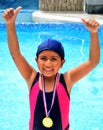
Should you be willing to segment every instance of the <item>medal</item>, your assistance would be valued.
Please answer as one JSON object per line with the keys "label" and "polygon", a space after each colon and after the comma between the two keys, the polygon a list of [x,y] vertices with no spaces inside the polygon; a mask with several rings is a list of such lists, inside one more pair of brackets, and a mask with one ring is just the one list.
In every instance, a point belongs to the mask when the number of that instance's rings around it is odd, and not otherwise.
{"label": "medal", "polygon": [[42,120],[42,124],[47,128],[49,128],[53,126],[53,122],[51,118],[50,117],[46,117]]}
{"label": "medal", "polygon": [[49,111],[47,111],[47,106],[46,99],[45,88],[44,77],[42,74],[42,85],[43,95],[43,99],[45,111],[46,116],[47,117],[43,118],[42,123],[44,127],[49,128],[53,126],[53,120],[49,117],[52,107],[54,103],[55,96],[56,92],[56,88],[58,76],[58,74],[57,74],[54,82],[54,86],[52,100],[51,105]]}

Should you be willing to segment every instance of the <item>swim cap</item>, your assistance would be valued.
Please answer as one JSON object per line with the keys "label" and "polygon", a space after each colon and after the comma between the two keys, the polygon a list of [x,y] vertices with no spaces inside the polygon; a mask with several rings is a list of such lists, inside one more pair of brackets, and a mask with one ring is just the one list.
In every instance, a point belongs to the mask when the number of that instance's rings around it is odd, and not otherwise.
{"label": "swim cap", "polygon": [[38,47],[36,55],[38,58],[38,56],[41,52],[45,50],[49,50],[55,52],[60,56],[63,61],[64,57],[65,53],[64,55],[64,49],[61,43],[58,41],[50,39],[47,40],[41,43]]}

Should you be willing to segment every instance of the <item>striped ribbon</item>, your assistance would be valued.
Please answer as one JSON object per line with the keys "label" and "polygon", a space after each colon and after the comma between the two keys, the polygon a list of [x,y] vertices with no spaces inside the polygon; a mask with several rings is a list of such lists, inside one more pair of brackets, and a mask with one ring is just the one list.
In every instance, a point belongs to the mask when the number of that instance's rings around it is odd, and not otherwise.
{"label": "striped ribbon", "polygon": [[43,97],[44,106],[46,117],[49,117],[50,113],[54,103],[56,92],[56,88],[58,76],[58,73],[57,73],[55,78],[53,90],[52,100],[50,108],[47,112],[47,109],[46,96],[45,83],[43,74],[41,75],[42,79],[42,83]]}

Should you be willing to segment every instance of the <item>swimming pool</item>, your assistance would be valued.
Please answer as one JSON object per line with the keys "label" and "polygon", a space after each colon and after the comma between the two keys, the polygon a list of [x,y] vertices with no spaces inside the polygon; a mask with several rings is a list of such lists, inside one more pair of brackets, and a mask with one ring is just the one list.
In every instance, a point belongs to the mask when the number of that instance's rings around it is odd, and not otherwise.
{"label": "swimming pool", "polygon": [[[66,24],[27,24],[17,24],[17,30],[18,36],[20,43],[20,48],[23,54],[30,63],[33,66],[37,68],[35,60],[34,61],[35,56],[35,52],[37,47],[40,42],[48,38],[56,39],[62,42],[65,49],[66,55],[66,62],[60,72],[63,72],[74,67],[78,65],[84,61],[88,58],[89,42],[89,34],[82,24],[64,23]],[[24,80],[23,80],[11,58],[8,50],[6,32],[5,28],[5,24],[0,24],[0,130],[28,130],[29,114],[28,91],[27,86]],[[92,72],[77,83],[74,86],[71,93],[71,103],[70,120],[71,130],[102,130],[103,126],[103,70],[103,56],[101,56],[100,63]],[[99,29],[99,35],[101,43],[100,42],[101,48],[101,55],[103,55],[103,42],[102,37],[103,39],[103,25]]]}

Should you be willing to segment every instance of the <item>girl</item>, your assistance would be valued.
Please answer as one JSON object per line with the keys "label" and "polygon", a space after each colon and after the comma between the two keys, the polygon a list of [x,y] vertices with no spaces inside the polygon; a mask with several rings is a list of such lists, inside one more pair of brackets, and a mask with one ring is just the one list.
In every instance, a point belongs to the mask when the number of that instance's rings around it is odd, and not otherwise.
{"label": "girl", "polygon": [[11,55],[18,69],[26,81],[27,82],[30,93],[29,92],[30,106],[30,117],[29,130],[48,130],[46,129],[55,130],[69,130],[69,122],[68,115],[69,117],[70,99],[70,93],[74,83],[75,83],[86,75],[99,63],[100,55],[100,51],[98,35],[98,27],[99,25],[97,21],[91,19],[89,20],[81,19],[84,24],[89,31],[90,33],[90,50],[89,59],[77,67],[62,74],[58,73],[60,68],[62,67],[65,62],[65,58],[64,49],[61,43],[58,41],[52,39],[48,39],[40,44],[38,47],[36,54],[36,60],[38,67],[40,71],[38,72],[28,63],[21,53],[19,47],[15,26],[15,21],[19,11],[21,10],[21,7],[19,7],[15,10],[11,8],[10,8],[4,11],[3,16],[4,19],[6,23],[7,28],[8,40],[8,44]]}

